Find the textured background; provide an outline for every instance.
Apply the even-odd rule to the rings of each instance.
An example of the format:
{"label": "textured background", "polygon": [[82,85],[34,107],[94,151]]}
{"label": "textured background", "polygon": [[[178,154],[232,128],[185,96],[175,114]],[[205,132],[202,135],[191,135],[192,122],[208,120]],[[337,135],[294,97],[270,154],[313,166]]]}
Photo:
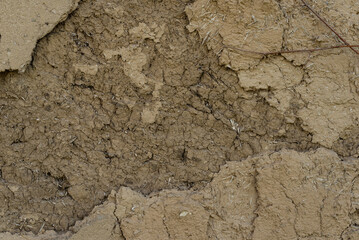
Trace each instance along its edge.
{"label": "textured background", "polygon": [[[176,1],[124,1],[120,0],[90,1],[64,1],[56,4],[43,0],[27,5],[1,2],[0,41],[0,136],[0,230],[2,239],[16,239],[26,232],[29,239],[117,239],[356,239],[359,221],[358,142],[358,103],[359,57],[347,48],[309,53],[284,54],[266,57],[239,51],[234,48],[266,52],[284,49],[315,48],[341,44],[337,38],[298,1],[220,0]],[[355,0],[308,2],[351,43],[359,43],[359,7]],[[27,9],[29,16],[19,14]],[[36,238],[32,233],[45,233]],[[6,51],[13,53],[9,59]]]}

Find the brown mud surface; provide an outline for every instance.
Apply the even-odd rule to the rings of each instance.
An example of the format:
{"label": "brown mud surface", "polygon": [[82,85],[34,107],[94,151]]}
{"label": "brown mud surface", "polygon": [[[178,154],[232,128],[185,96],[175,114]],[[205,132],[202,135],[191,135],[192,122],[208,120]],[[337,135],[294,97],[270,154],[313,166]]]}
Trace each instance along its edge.
{"label": "brown mud surface", "polygon": [[[0,239],[69,239],[73,240],[96,239],[248,239],[359,239],[359,56],[349,49],[336,49],[307,53],[291,53],[267,56],[240,51],[244,49],[262,52],[327,47],[341,44],[337,37],[316,18],[300,1],[220,0],[150,0],[63,1],[62,5],[50,0],[38,0],[36,4],[17,8],[32,9],[15,32],[10,16],[14,17],[11,1],[0,3],[0,95],[0,230]],[[355,0],[339,1],[307,1],[350,43],[359,44],[359,6]]]}

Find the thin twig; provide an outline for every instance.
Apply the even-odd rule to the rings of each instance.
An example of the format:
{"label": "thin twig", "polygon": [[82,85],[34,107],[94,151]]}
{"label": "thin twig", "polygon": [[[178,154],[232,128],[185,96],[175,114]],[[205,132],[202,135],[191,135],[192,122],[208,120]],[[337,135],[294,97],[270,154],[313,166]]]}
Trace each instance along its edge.
{"label": "thin twig", "polygon": [[342,42],[352,49],[355,53],[359,55],[359,51],[358,51],[351,46],[343,37],[334,30],[334,28],[329,25],[314,9],[310,6],[309,6],[305,0],[301,0],[306,7],[322,22],[339,38]]}
{"label": "thin twig", "polygon": [[264,55],[275,55],[288,53],[292,53],[311,52],[320,51],[332,49],[341,48],[355,48],[355,47],[359,48],[359,45],[342,45],[334,46],[319,48],[308,49],[290,50],[277,51],[269,52],[263,52],[248,50],[235,47],[227,45],[224,45],[225,48],[227,48],[253,54]]}
{"label": "thin twig", "polygon": [[[227,45],[223,45],[224,48],[227,48],[235,50],[252,54],[265,55],[263,56],[270,55],[276,55],[288,53],[296,53],[311,52],[327,50],[331,49],[344,48],[350,48],[356,53],[359,55],[359,51],[353,48],[359,48],[359,45],[351,45],[332,28],[320,15],[303,0],[301,0],[307,8],[319,18],[332,32],[336,34],[345,45],[341,45],[325,47],[321,48],[304,49],[294,50],[284,50],[280,51],[264,52],[249,50],[239,48]],[[218,42],[217,40],[211,39],[213,41]],[[224,49],[222,48],[221,52]]]}

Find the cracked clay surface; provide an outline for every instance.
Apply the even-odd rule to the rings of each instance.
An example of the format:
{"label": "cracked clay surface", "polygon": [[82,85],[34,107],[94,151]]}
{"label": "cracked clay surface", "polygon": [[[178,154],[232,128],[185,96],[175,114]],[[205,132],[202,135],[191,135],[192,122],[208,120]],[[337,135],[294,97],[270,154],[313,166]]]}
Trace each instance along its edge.
{"label": "cracked clay surface", "polygon": [[67,0],[63,1],[49,0],[37,0],[26,2],[19,0],[2,0],[0,3],[0,72],[7,70],[15,70],[24,71],[31,60],[32,53],[37,41],[48,33],[60,22],[66,19],[69,13],[73,11],[77,6],[79,0]]}
{"label": "cracked clay surface", "polygon": [[[52,231],[45,232],[46,239],[67,239],[71,240],[94,239],[110,240],[115,239],[197,239],[348,239],[355,239],[357,227],[351,225],[351,214],[355,214],[359,191],[358,170],[359,164],[357,160],[351,160],[344,162],[332,151],[321,148],[307,153],[299,153],[293,150],[283,150],[279,152],[251,157],[241,162],[230,162],[222,166],[220,172],[215,174],[212,182],[199,191],[183,190],[164,190],[146,197],[126,187],[121,187],[118,192],[112,191],[105,203],[94,208],[89,216],[75,224],[71,231],[63,234],[57,234]],[[0,235],[6,239],[21,239],[8,233]],[[27,234],[28,239],[40,239],[31,234]]]}
{"label": "cracked clay surface", "polygon": [[[359,239],[359,152],[358,103],[359,57],[348,48],[314,52],[263,56],[237,50],[242,49],[262,52],[327,47],[341,43],[300,1],[252,0],[201,0],[133,1],[117,0],[95,1],[39,1],[27,3],[20,1],[3,1],[0,6],[0,100],[0,239],[62,240],[215,239],[259,240],[263,239],[350,240]],[[339,1],[307,1],[351,43],[359,43],[359,6],[355,0]]]}
{"label": "cracked clay surface", "polygon": [[[267,102],[287,116],[287,121],[292,121],[295,117],[302,122],[301,127],[313,135],[312,142],[331,148],[340,139],[348,139],[347,133],[355,129],[358,124],[359,109],[357,105],[358,99],[356,82],[359,76],[359,59],[352,51],[342,50],[332,50],[318,53],[302,54],[286,54],[282,57],[276,57],[263,60],[263,57],[241,52],[233,48],[265,52],[276,51],[283,49],[304,49],[338,45],[338,41],[334,35],[302,6],[299,1],[243,1],[239,5],[232,1],[213,1],[199,0],[185,9],[191,22],[187,27],[190,31],[197,31],[204,43],[218,55],[222,64],[238,72],[239,84],[246,90],[271,90],[263,93]],[[322,10],[321,14],[333,23],[334,27],[338,27],[348,40],[352,42],[359,42],[359,33],[357,8],[350,6],[358,6],[351,0],[340,6],[332,0],[325,3],[318,3],[315,7]],[[340,14],[334,13],[333,9],[341,9]]]}

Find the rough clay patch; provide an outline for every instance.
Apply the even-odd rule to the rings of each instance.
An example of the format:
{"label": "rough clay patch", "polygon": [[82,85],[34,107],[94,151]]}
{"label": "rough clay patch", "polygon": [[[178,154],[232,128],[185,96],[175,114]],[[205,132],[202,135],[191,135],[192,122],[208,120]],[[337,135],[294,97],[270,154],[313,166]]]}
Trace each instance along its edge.
{"label": "rough clay patch", "polygon": [[[27,231],[37,232],[41,229],[63,231],[74,225],[76,221],[88,215],[93,208],[104,201],[113,189],[126,186],[145,194],[164,189],[202,189],[227,160],[239,161],[251,155],[286,148],[304,151],[318,146],[311,143],[311,136],[301,129],[299,122],[294,118],[290,121],[278,110],[267,103],[262,92],[248,92],[241,86],[236,72],[219,65],[217,56],[202,44],[196,33],[190,34],[187,30],[188,20],[184,11],[190,2],[176,0],[145,2],[110,0],[105,2],[99,1],[81,1],[79,7],[67,20],[38,42],[32,65],[22,74],[15,72],[7,72],[0,75],[0,145],[1,191],[0,198],[1,214],[6,220],[0,223],[0,231],[20,232]],[[290,71],[294,68],[278,59],[275,63]],[[292,84],[288,82],[280,87],[278,91]],[[278,67],[274,74],[279,75]]]}
{"label": "rough clay patch", "polygon": [[[83,240],[101,239],[105,240],[116,239],[138,240],[165,239],[307,239],[355,239],[358,230],[350,216],[359,210],[358,199],[359,190],[358,171],[359,165],[357,160],[342,161],[334,152],[325,149],[304,153],[288,150],[258,156],[249,158],[242,162],[230,162],[223,166],[210,183],[202,191],[190,191],[166,190],[146,196],[123,186],[118,192],[112,191],[107,201],[100,206],[95,207],[90,215],[71,228],[73,233],[59,234],[57,239]],[[21,238],[5,233],[0,236],[5,240],[16,240]],[[46,236],[51,240],[53,232],[28,239],[40,240]]]}
{"label": "rough clay patch", "polygon": [[[15,233],[47,231],[48,239],[60,237],[50,230],[71,231],[61,237],[78,239],[122,237],[189,238],[191,234],[199,238],[246,239],[263,236],[309,239],[337,239],[342,232],[343,239],[355,238],[355,225],[359,221],[357,201],[358,181],[353,172],[358,171],[354,156],[358,155],[357,131],[355,125],[357,64],[348,50],[339,50],[308,55],[290,55],[262,58],[223,48],[223,44],[249,48],[256,42],[253,49],[262,51],[277,50],[282,47],[295,48],[319,46],[335,43],[330,33],[294,1],[278,2],[270,1],[246,1],[236,4],[226,1],[198,1],[190,7],[191,1],[133,1],[117,0],[97,1],[83,0],[71,17],[38,42],[33,63],[23,74],[8,72],[0,74],[0,196],[0,231],[7,231],[7,237],[19,237]],[[357,42],[355,2],[349,1],[342,4],[327,1],[328,7],[319,8],[329,17],[335,15],[335,24],[347,29],[350,42]],[[351,158],[339,160],[338,156],[328,150],[311,151],[319,146],[312,142],[320,142]],[[150,223],[161,231],[153,232],[145,226]],[[211,7],[199,13],[206,4]],[[295,151],[276,151],[289,148]],[[92,211],[92,215],[78,223]],[[338,8],[338,13],[329,10]]]}
{"label": "rough clay patch", "polygon": [[79,0],[64,0],[60,1],[54,0],[35,0],[31,1],[13,0],[2,0],[0,3],[0,72],[7,70],[18,70],[21,72],[25,71],[26,67],[30,63],[32,54],[38,40],[48,33],[60,22],[66,19],[69,13],[73,11],[77,6]]}
{"label": "rough clay patch", "polygon": [[[207,47],[217,53],[222,64],[237,71],[241,86],[247,90],[256,90],[267,89],[268,93],[264,94],[267,102],[286,115],[288,121],[293,121],[293,115],[302,121],[302,127],[313,135],[313,141],[327,147],[332,147],[339,137],[348,138],[343,133],[358,126],[359,109],[357,105],[358,100],[357,83],[359,76],[359,58],[349,50],[333,50],[309,54],[284,54],[284,58],[272,57],[264,59],[259,55],[245,53],[225,46],[263,52],[276,51],[283,49],[296,49],[315,48],[341,44],[334,35],[302,6],[301,1],[242,1],[238,4],[229,0],[216,1],[198,0],[186,9],[190,22],[187,28],[191,31],[197,31]],[[339,3],[335,1],[327,1],[325,5],[321,2],[315,3],[309,3],[316,9],[333,25],[342,33],[349,42],[359,42],[359,30],[357,22],[359,21],[358,6],[354,1],[347,1]]]}

